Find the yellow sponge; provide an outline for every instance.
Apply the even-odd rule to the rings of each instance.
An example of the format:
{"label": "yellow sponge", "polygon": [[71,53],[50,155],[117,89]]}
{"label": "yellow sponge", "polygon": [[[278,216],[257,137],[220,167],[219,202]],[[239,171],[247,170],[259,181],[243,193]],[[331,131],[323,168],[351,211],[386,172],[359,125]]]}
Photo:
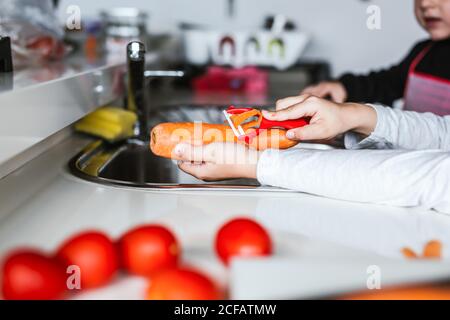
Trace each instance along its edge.
{"label": "yellow sponge", "polygon": [[136,114],[130,111],[115,107],[103,107],[89,114],[75,124],[75,129],[80,132],[86,133],[92,135],[102,138],[111,142],[127,138],[133,135],[134,124],[137,120]]}

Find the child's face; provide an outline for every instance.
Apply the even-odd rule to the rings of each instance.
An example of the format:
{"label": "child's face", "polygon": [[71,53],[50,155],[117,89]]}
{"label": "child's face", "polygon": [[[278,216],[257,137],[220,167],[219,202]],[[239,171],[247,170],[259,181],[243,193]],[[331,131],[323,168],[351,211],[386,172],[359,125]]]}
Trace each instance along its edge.
{"label": "child's face", "polygon": [[415,13],[417,18],[419,22],[430,35],[433,40],[442,40],[450,37],[450,0],[415,0]]}

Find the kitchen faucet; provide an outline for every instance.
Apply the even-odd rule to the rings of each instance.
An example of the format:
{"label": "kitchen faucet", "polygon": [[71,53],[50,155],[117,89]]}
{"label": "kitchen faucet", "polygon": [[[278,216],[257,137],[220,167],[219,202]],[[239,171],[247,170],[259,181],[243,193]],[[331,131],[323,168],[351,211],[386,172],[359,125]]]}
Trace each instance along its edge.
{"label": "kitchen faucet", "polygon": [[11,46],[10,38],[8,37],[2,37],[0,34],[0,73],[8,73],[13,71],[12,57]]}
{"label": "kitchen faucet", "polygon": [[144,90],[145,86],[145,78],[144,74],[145,66],[145,54],[146,52],[144,44],[140,42],[135,41],[129,43],[127,46],[127,67],[128,71],[127,78],[127,109],[136,113],[138,119],[136,128],[135,129],[135,134],[142,139],[148,130],[147,124],[148,112],[148,107],[146,103]]}
{"label": "kitchen faucet", "polygon": [[13,89],[13,66],[11,46],[10,37],[2,37],[0,34],[0,92],[9,90]]}
{"label": "kitchen faucet", "polygon": [[143,140],[149,140],[149,134],[148,121],[149,113],[149,101],[147,101],[145,91],[147,78],[176,77],[184,77],[184,71],[149,70],[145,70],[145,59],[146,49],[144,44],[138,41],[132,41],[127,46],[127,67],[128,71],[127,86],[127,109],[136,113],[138,119],[135,131],[137,137]]}

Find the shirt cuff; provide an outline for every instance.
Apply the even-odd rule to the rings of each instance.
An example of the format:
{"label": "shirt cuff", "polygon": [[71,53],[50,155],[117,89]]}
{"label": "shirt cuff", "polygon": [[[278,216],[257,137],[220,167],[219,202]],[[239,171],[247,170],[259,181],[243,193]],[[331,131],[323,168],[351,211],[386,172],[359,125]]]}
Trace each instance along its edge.
{"label": "shirt cuff", "polygon": [[260,156],[257,166],[257,179],[261,184],[266,185],[270,185],[273,177],[279,171],[281,151],[277,149],[266,149]]}
{"label": "shirt cuff", "polygon": [[385,149],[387,146],[386,142],[384,138],[386,136],[386,132],[385,107],[381,105],[366,104],[374,109],[377,115],[377,122],[376,126],[374,130],[369,136],[365,138],[361,135],[357,133],[353,132],[349,132],[345,134],[344,139],[344,144],[346,149],[350,149],[354,150],[359,149]]}

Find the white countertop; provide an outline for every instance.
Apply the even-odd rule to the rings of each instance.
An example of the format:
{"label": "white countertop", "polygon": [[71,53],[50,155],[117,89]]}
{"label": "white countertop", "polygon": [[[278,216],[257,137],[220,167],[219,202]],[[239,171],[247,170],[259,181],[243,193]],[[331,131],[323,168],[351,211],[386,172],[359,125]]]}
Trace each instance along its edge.
{"label": "white countertop", "polygon": [[0,138],[0,164],[7,160],[13,156],[25,150],[35,144],[42,139],[38,137],[18,137],[4,136]]}
{"label": "white countertop", "polygon": [[[94,66],[76,73],[71,69],[66,73],[62,72],[58,77],[49,79],[45,78],[40,81],[32,82],[8,91],[0,91],[0,178],[18,168],[37,155],[45,151],[49,144],[44,143],[39,144],[75,122],[96,108],[112,101],[124,93],[119,87],[122,80],[123,70],[123,64],[113,64],[99,67]],[[26,152],[31,147],[35,147],[32,152]],[[47,69],[42,67],[41,72],[45,73]],[[14,75],[18,78],[23,71]],[[59,68],[63,68],[60,64]]]}
{"label": "white countertop", "polygon": [[[227,220],[237,216],[250,216],[266,226],[275,238],[276,248],[275,259],[315,262],[320,261],[328,266],[342,262],[357,261],[361,265],[383,263],[394,261],[399,267],[396,274],[409,263],[402,256],[400,250],[406,246],[420,252],[424,244],[431,239],[439,239],[444,245],[444,258],[450,258],[450,249],[446,244],[450,243],[450,217],[436,212],[343,202],[299,193],[188,191],[155,191],[124,189],[99,185],[79,180],[66,171],[65,164],[86,142],[79,138],[72,137],[59,144],[10,175],[0,180],[0,256],[17,246],[30,246],[53,251],[63,239],[76,232],[88,229],[101,229],[117,239],[128,228],[145,223],[161,223],[172,229],[181,241],[183,248],[183,260],[197,266],[213,276],[224,285],[230,275],[214,256],[212,245],[216,229]],[[141,298],[146,284],[142,278],[120,278],[111,286],[75,296],[79,298]],[[234,296],[251,298],[243,292],[234,292]],[[450,269],[446,264],[445,269],[448,275]],[[313,270],[320,272],[316,265]],[[299,287],[298,297],[302,294]]]}
{"label": "white countertop", "polygon": [[[67,57],[67,59],[16,71],[13,75],[11,87],[0,87],[0,178],[18,168],[59,141],[52,137],[52,144],[40,143],[62,131],[93,110],[124,97],[125,53],[123,57],[106,58],[93,62],[88,60],[84,57],[75,55]],[[157,52],[149,52],[146,56],[146,61],[149,66],[157,68],[161,54]],[[35,147],[31,152],[27,152],[31,147]]]}

